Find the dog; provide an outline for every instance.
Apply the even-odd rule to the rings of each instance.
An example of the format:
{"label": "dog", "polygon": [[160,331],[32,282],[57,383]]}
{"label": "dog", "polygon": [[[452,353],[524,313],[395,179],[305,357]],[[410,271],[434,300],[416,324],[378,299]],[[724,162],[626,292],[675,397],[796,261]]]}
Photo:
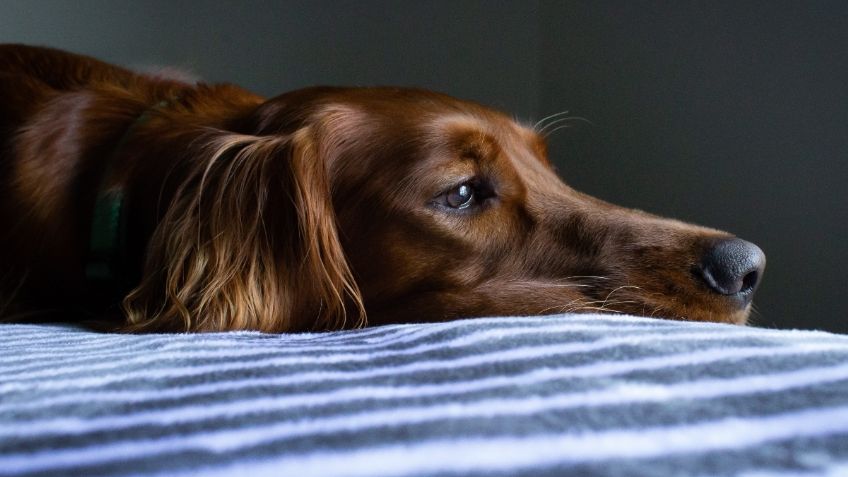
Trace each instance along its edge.
{"label": "dog", "polygon": [[190,332],[236,330],[287,332],[349,328],[390,323],[440,321],[466,317],[599,311],[698,321],[745,324],[765,266],[765,256],[757,246],[726,233],[615,206],[573,190],[560,179],[549,160],[540,127],[528,127],[484,106],[421,89],[312,87],[266,99],[230,84],[211,85],[140,74],[84,56],[41,47],[4,45],[0,49],[0,245],[2,313],[10,321],[39,316],[51,310],[74,319],[103,318],[114,330],[134,332]]}

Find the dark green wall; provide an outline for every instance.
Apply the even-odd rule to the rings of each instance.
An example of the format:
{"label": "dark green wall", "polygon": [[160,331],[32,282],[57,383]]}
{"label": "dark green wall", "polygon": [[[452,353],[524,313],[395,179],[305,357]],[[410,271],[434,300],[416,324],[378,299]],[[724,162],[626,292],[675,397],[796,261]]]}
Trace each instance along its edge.
{"label": "dark green wall", "polygon": [[192,1],[28,0],[16,2],[0,1],[0,41],[41,44],[68,49],[129,66],[169,65],[186,69],[211,82],[234,82],[267,96],[301,87],[322,84],[356,85],[395,84],[426,87],[485,102],[527,118],[535,114],[539,97],[538,2],[513,2],[313,1]]}
{"label": "dark green wall", "polygon": [[754,322],[767,326],[824,328],[848,333],[847,271],[848,261],[848,2],[747,1],[743,2],[588,2],[544,2],[542,10],[543,52],[540,114],[569,108],[576,115],[588,117],[595,124],[562,131],[552,138],[552,148],[567,181],[576,187],[614,202],[726,230],[759,244],[767,254],[768,266],[754,306],[761,312]]}

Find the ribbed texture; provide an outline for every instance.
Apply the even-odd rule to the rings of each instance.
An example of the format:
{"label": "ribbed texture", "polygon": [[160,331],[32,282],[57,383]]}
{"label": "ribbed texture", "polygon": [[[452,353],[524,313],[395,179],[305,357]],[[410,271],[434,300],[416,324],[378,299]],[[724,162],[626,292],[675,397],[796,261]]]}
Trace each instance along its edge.
{"label": "ribbed texture", "polygon": [[781,331],[603,315],[566,315],[547,317],[478,319],[436,324],[401,325],[338,333],[285,335],[230,333],[191,335],[105,335],[66,325],[0,325],[0,475],[171,476],[193,475],[303,476],[610,475],[745,475],[848,475],[848,338],[821,332]]}

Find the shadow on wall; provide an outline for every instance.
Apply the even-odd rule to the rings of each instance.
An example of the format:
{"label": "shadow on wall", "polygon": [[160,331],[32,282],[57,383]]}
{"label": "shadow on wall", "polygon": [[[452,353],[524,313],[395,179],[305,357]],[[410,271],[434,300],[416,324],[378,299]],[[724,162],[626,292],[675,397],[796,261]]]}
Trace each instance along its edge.
{"label": "shadow on wall", "polygon": [[614,202],[730,231],[760,245],[768,256],[768,267],[756,300],[755,324],[772,327],[817,328],[848,333],[848,303],[843,300],[848,259],[848,200],[843,189],[848,179],[848,40],[848,3],[779,1],[713,5],[696,2],[544,2],[542,10],[542,114],[565,108],[592,120],[596,126],[583,125],[556,133],[551,148],[567,181],[578,188]]}

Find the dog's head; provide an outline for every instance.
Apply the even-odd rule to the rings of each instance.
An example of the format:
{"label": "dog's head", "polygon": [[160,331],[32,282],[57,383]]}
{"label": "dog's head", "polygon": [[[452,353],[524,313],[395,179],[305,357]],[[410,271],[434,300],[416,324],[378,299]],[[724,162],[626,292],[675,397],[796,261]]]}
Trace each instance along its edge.
{"label": "dog's head", "polygon": [[[218,147],[217,159],[226,172],[215,173],[216,165],[209,165],[191,188],[192,194],[212,185],[219,202],[210,202],[221,224],[205,228],[205,248],[202,266],[217,265],[219,271],[195,278],[194,292],[215,289],[208,284],[251,271],[253,278],[240,278],[239,290],[254,290],[252,314],[263,314],[261,299],[275,302],[274,315],[258,318],[262,329],[332,328],[344,322],[339,315],[366,315],[370,324],[492,315],[526,315],[576,311],[608,311],[689,320],[745,323],[766,260],[758,247],[721,232],[614,206],[571,189],[558,177],[546,155],[545,140],[535,131],[480,105],[425,91],[393,88],[312,88],[282,95],[263,104],[238,126],[248,132],[237,146]],[[214,291],[228,303],[222,313],[231,313],[245,297],[222,287]],[[204,274],[196,259],[182,255],[181,275]],[[192,202],[181,207],[203,210],[195,194]],[[177,207],[173,221],[180,223],[186,212]],[[220,258],[236,249],[238,260]],[[222,152],[233,150],[237,165]],[[170,253],[180,253],[182,245],[174,244]],[[254,172],[240,174],[239,166]]]}

